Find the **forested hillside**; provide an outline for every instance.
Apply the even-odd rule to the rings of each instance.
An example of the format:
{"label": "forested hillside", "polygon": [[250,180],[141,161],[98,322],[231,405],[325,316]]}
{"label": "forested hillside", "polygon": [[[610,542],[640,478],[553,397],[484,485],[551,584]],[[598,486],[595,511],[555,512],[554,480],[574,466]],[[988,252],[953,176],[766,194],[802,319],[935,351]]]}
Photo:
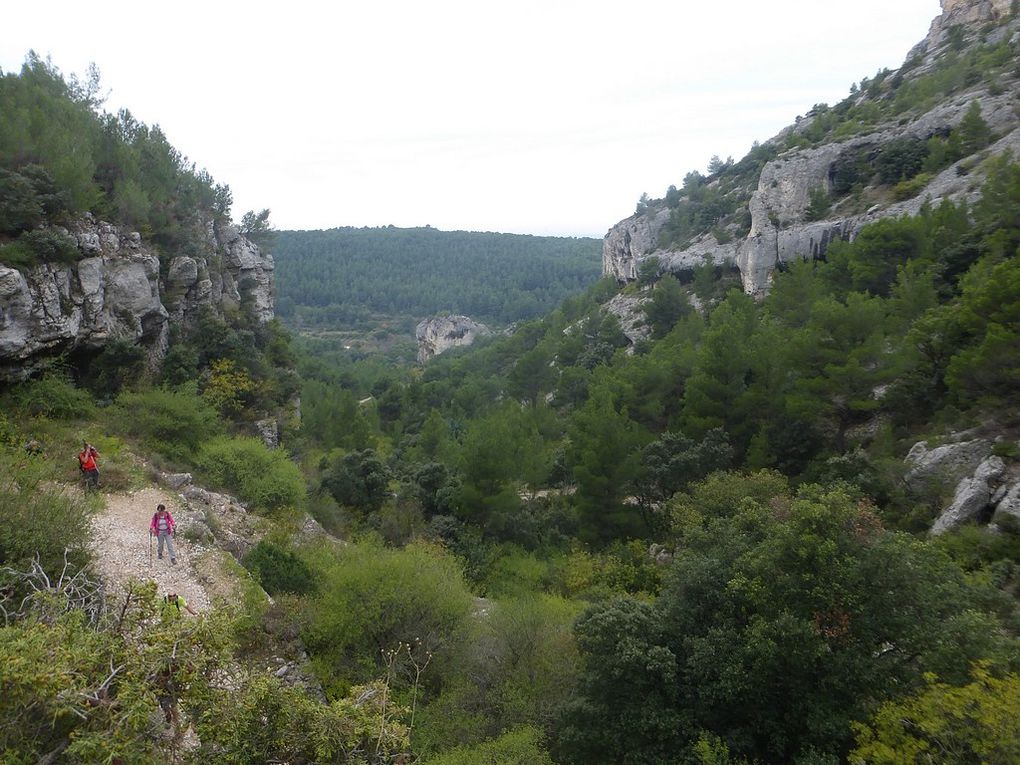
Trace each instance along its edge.
{"label": "forested hillside", "polygon": [[371,323],[381,317],[402,319],[408,329],[423,318],[439,313],[465,314],[496,327],[539,316],[553,309],[565,296],[584,289],[598,278],[601,261],[601,241],[592,239],[530,236],[460,231],[447,232],[429,228],[340,228],[323,231],[281,231],[276,234],[273,251],[276,258],[278,286],[277,313],[292,327],[348,328]]}
{"label": "forested hillside", "polygon": [[229,217],[232,199],[228,186],[216,184],[207,172],[200,170],[169,143],[160,128],[139,123],[126,109],[114,114],[103,112],[98,70],[92,69],[86,78],[65,80],[51,63],[30,52],[20,73],[0,73],[0,264],[27,266],[41,262],[74,260],[82,256],[65,239],[42,224],[67,224],[88,212],[106,221],[132,227],[168,253],[189,254],[199,247],[207,222]]}

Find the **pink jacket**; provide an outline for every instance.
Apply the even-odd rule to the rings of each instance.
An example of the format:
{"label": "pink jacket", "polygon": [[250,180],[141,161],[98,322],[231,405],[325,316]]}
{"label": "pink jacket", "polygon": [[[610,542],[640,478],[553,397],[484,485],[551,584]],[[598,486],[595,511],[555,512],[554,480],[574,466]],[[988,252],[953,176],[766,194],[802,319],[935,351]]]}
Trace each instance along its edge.
{"label": "pink jacket", "polygon": [[[167,527],[168,533],[173,533],[176,525],[172,515],[169,510],[165,510],[165,514],[167,522]],[[150,525],[150,532],[154,535],[158,535],[158,512],[153,515]]]}

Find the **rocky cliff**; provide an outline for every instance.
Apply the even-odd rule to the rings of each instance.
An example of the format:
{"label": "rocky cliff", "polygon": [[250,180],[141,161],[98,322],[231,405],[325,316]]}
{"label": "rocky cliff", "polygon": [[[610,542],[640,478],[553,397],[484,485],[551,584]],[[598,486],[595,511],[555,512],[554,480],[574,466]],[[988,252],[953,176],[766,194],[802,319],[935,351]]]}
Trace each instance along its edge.
{"label": "rocky cliff", "polygon": [[[699,194],[709,193],[723,202],[719,215],[677,239],[676,217],[693,192],[651,202],[646,209],[614,226],[604,239],[603,273],[622,282],[636,279],[639,263],[655,256],[663,270],[682,273],[707,262],[738,267],[745,291],[758,296],[767,292],[773,274],[791,260],[821,257],[834,239],[853,239],[865,225],[883,217],[917,213],[926,200],[974,198],[984,175],[984,158],[1009,151],[1020,158],[1020,112],[1016,105],[1020,68],[1016,65],[1020,34],[1020,21],[1011,12],[1011,0],[942,0],[942,14],[933,21],[928,36],[911,51],[903,67],[870,80],[836,108],[820,105],[736,164],[709,176]],[[993,141],[933,172],[916,173],[907,184],[881,183],[875,177],[859,179],[851,190],[840,187],[841,173],[864,166],[871,176],[886,149],[953,135],[976,102]],[[1006,57],[1000,71],[981,71],[985,58]],[[940,88],[944,91],[934,98],[921,95]],[[828,208],[811,207],[820,197]]]}
{"label": "rocky cliff", "polygon": [[151,366],[157,366],[166,350],[172,325],[186,323],[206,308],[219,315],[232,308],[244,308],[260,323],[273,318],[273,260],[231,226],[208,224],[200,252],[161,256],[136,233],[87,217],[70,229],[57,229],[74,242],[83,257],[73,264],[44,264],[22,271],[0,264],[0,380],[20,379],[46,366],[56,356],[65,352],[99,350],[111,340],[123,338],[140,343],[147,349]]}

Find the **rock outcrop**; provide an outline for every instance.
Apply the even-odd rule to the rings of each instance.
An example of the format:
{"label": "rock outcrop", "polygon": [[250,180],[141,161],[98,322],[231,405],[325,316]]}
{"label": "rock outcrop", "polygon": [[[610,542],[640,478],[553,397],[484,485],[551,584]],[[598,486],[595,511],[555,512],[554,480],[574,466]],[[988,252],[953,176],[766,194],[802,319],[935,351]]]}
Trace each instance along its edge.
{"label": "rock outcrop", "polygon": [[46,366],[57,354],[79,351],[97,351],[114,339],[126,339],[145,346],[151,367],[157,365],[166,351],[171,325],[187,323],[206,308],[219,315],[231,308],[243,307],[262,323],[273,318],[273,260],[229,225],[208,225],[202,252],[161,258],[139,235],[87,217],[72,229],[56,229],[75,243],[83,258],[72,264],[44,264],[22,271],[0,264],[0,380],[21,379]]}
{"label": "rock outcrop", "polygon": [[[671,212],[664,200],[653,201],[645,212],[630,217],[610,229],[603,242],[603,274],[622,282],[636,280],[641,262],[655,256],[664,270],[680,274],[705,263],[738,267],[745,292],[759,297],[767,293],[774,273],[795,259],[821,258],[832,241],[854,239],[864,226],[881,218],[916,214],[927,199],[936,204],[943,199],[974,201],[985,172],[979,158],[965,157],[910,189],[908,198],[897,201],[889,194],[881,194],[865,209],[855,208],[855,201],[841,198],[821,220],[807,220],[812,192],[831,192],[837,164],[855,156],[872,165],[882,147],[897,139],[944,136],[959,125],[972,103],[978,102],[982,117],[999,139],[981,155],[1009,152],[1020,157],[1020,119],[1015,109],[1016,73],[1003,83],[979,81],[927,109],[897,113],[854,136],[814,146],[808,135],[825,110],[815,111],[764,143],[763,148],[771,156],[758,173],[740,176],[736,187],[724,189],[718,178],[707,181],[717,192],[738,196],[745,220],[751,225],[732,223],[702,234],[678,247],[659,242]],[[994,44],[1020,36],[1020,20],[1010,15],[1011,0],[942,0],[942,13],[932,24],[929,35],[911,51],[903,69],[887,76],[903,83],[928,74],[953,45]],[[867,104],[871,97],[864,91],[854,97],[853,106]],[[964,31],[964,40],[951,31],[954,27]]]}
{"label": "rock outcrop", "polygon": [[915,493],[933,489],[943,492],[950,487],[954,487],[952,499],[940,512],[930,531],[931,535],[939,535],[968,523],[988,524],[991,529],[1008,526],[1020,530],[1020,462],[1004,458],[994,453],[997,442],[1006,440],[1001,434],[994,441],[989,438],[971,438],[941,445],[931,449],[923,442],[916,443],[905,458],[909,469],[904,478],[907,487]]}
{"label": "rock outcrop", "polygon": [[932,535],[937,535],[968,522],[979,519],[989,506],[993,493],[1005,471],[1005,464],[1000,457],[991,456],[982,461],[972,477],[961,480],[956,489],[952,503],[941,514],[931,529]]}
{"label": "rock outcrop", "polygon": [[418,345],[418,360],[421,364],[451,348],[472,344],[477,337],[491,334],[490,330],[484,325],[462,315],[444,315],[424,320],[417,325],[415,334]]}

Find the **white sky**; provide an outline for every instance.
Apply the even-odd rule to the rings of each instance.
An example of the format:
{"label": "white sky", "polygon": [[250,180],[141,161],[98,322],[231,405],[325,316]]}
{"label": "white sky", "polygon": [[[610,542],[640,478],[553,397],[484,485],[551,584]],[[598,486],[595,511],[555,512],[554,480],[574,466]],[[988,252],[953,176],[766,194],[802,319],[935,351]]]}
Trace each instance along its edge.
{"label": "white sky", "polygon": [[16,72],[29,48],[51,59],[65,74],[82,73],[93,60],[101,72],[109,110],[127,107],[140,121],[161,126],[174,146],[234,191],[234,215],[269,206],[276,228],[393,225],[602,237],[608,227],[631,214],[642,191],[657,198],[692,169],[704,171],[712,154],[742,158],[754,140],[766,140],[818,102],[835,103],[847,95],[850,84],[884,67],[897,68],[939,12],[939,0],[720,0],[716,2],[567,0],[415,0],[248,3],[183,0],[172,3],[55,1],[7,4],[0,19],[0,68]]}

